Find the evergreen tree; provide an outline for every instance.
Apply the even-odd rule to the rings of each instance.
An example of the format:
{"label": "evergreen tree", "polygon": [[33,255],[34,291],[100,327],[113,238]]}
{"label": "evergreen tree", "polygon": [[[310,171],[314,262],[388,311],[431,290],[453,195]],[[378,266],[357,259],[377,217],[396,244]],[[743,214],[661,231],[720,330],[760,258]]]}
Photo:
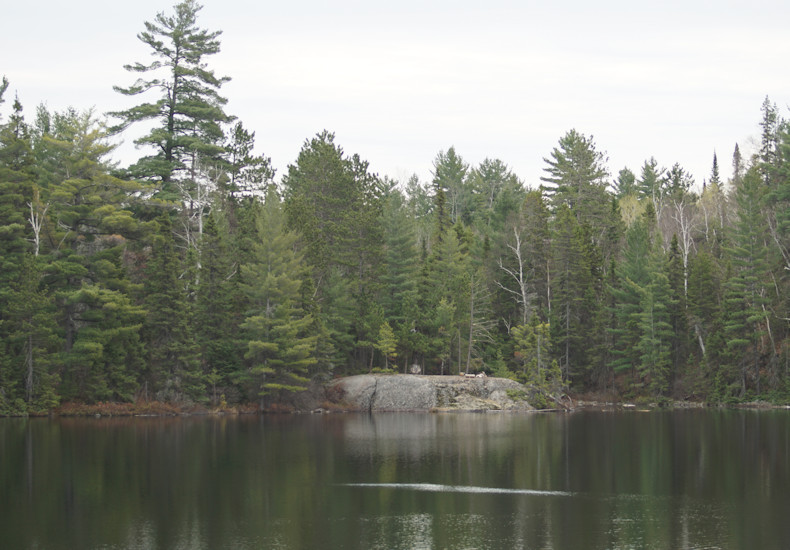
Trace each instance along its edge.
{"label": "evergreen tree", "polygon": [[670,313],[671,301],[671,290],[664,263],[663,252],[660,246],[653,245],[648,260],[648,284],[641,289],[640,311],[638,316],[640,336],[637,348],[640,355],[640,360],[637,369],[648,390],[655,396],[665,395],[669,386],[672,363],[672,342],[674,336]]}
{"label": "evergreen tree", "polygon": [[600,191],[605,190],[608,173],[605,166],[606,158],[602,152],[597,151],[592,137],[588,137],[572,129],[561,138],[558,146],[553,149],[549,158],[542,159],[548,166],[543,170],[548,174],[539,178],[548,185],[543,188],[555,209],[561,204],[566,205],[579,216],[586,208],[595,207],[594,202],[600,198]]}
{"label": "evergreen tree", "polygon": [[621,169],[616,180],[615,181],[613,186],[615,194],[618,199],[631,195],[636,195],[638,189],[635,174],[628,168],[626,167]]}
{"label": "evergreen tree", "polygon": [[766,244],[767,231],[762,213],[764,189],[757,168],[752,168],[746,174],[740,186],[734,190],[737,207],[737,220],[733,229],[732,245],[727,251],[734,270],[726,282],[724,302],[725,312],[724,332],[727,344],[723,375],[720,379],[720,395],[724,397],[734,392],[734,388],[739,387],[738,395],[742,398],[751,386],[759,393],[761,389],[760,370],[764,356],[770,356],[774,350],[767,343],[769,320],[766,305],[766,286],[768,278],[768,267],[766,261]]}
{"label": "evergreen tree", "polygon": [[191,313],[183,281],[180,277],[183,265],[177,253],[169,215],[163,214],[158,220],[158,231],[154,238],[145,284],[145,302],[147,313],[144,329],[145,340],[148,353],[148,361],[145,381],[156,394],[157,399],[172,401],[199,400],[205,397],[204,377],[200,370],[199,353],[191,321]]}
{"label": "evergreen tree", "polygon": [[591,324],[597,313],[595,304],[596,284],[600,282],[600,275],[595,272],[595,259],[588,233],[583,226],[578,224],[570,209],[565,205],[561,205],[554,220],[552,241],[551,294],[550,311],[553,319],[551,323],[554,348],[565,381],[570,382],[575,376],[582,383],[585,373],[585,369],[590,367],[588,352],[596,346],[592,345],[595,327]]}
{"label": "evergreen tree", "polygon": [[690,266],[688,293],[687,297],[688,309],[688,323],[696,345],[693,347],[701,369],[699,376],[705,380],[705,386],[699,389],[705,393],[710,391],[711,374],[710,370],[711,366],[717,364],[716,358],[724,345],[719,343],[721,336],[721,269],[709,252],[702,250],[692,260]]}
{"label": "evergreen tree", "polygon": [[382,289],[380,301],[385,318],[395,332],[400,348],[408,355],[412,345],[410,336],[415,325],[417,317],[417,282],[419,261],[414,230],[414,221],[408,214],[402,194],[396,189],[391,189],[386,195],[382,220],[383,224],[384,264],[381,281]]}
{"label": "evergreen tree", "polygon": [[[664,299],[664,305],[667,309],[671,328],[670,344],[671,348],[671,363],[672,369],[670,373],[673,379],[679,373],[681,368],[685,363],[688,357],[687,291],[687,280],[686,271],[678,242],[677,236],[673,234],[665,264],[665,273],[667,278],[668,294]],[[664,290],[657,286],[656,290]]]}
{"label": "evergreen tree", "polygon": [[781,163],[780,138],[780,130],[784,124],[778,112],[776,104],[771,102],[767,96],[766,96],[761,107],[763,117],[760,123],[761,131],[761,137],[760,148],[757,154],[757,164],[761,173],[763,183],[770,188],[776,181],[778,177],[778,170]]}
{"label": "evergreen tree", "polygon": [[202,6],[193,0],[184,0],[174,6],[174,14],[158,13],[153,22],[145,22],[145,30],[138,35],[138,39],[149,47],[154,60],[147,64],[139,62],[123,66],[126,70],[141,76],[129,87],[114,86],[115,91],[128,96],[138,96],[154,90],[159,93],[158,97],[125,110],[111,113],[120,123],[113,129],[118,132],[136,123],[153,123],[153,128],[134,142],[139,146],[153,147],[156,152],[139,160],[129,170],[133,176],[162,183],[162,198],[174,199],[180,196],[171,182],[189,175],[198,160],[218,160],[224,157],[222,125],[233,119],[223,112],[227,100],[219,94],[220,87],[231,79],[217,76],[208,67],[207,58],[220,51],[219,31],[208,31],[197,26],[197,16]]}
{"label": "evergreen tree", "polygon": [[472,194],[467,182],[469,167],[456,152],[453,146],[446,151],[440,151],[433,163],[433,183],[435,193],[442,192],[446,198],[447,216],[452,224],[462,220],[467,224],[471,220],[472,206]]}
{"label": "evergreen tree", "polygon": [[509,217],[504,229],[494,246],[499,270],[495,279],[497,287],[504,293],[498,301],[511,304],[498,308],[500,315],[512,324],[527,324],[536,310],[544,316],[548,309],[548,272],[550,256],[549,241],[549,213],[540,191],[529,191],[519,211]]}
{"label": "evergreen tree", "polygon": [[378,338],[375,344],[376,349],[381,353],[385,360],[385,369],[389,369],[389,361],[394,360],[397,356],[397,341],[393,329],[386,320],[380,327],[379,330]]}
{"label": "evergreen tree", "polygon": [[[10,318],[14,303],[18,298],[18,292],[13,287],[22,283],[25,275],[23,268],[25,259],[32,249],[28,241],[31,235],[26,217],[28,206],[33,197],[34,166],[29,129],[24,120],[21,103],[15,99],[9,121],[0,127],[0,410],[21,412],[26,408],[24,376],[20,366],[20,347],[11,345],[11,333],[18,330]],[[4,91],[8,81],[4,79],[0,90]]]}
{"label": "evergreen tree", "polygon": [[[0,359],[5,358],[0,364],[0,413],[42,412],[58,404],[57,386],[58,378],[56,371],[60,341],[58,337],[52,301],[41,286],[42,272],[40,262],[30,253],[17,256],[20,262],[17,280],[11,282],[5,294],[2,323],[3,344],[0,350]],[[24,408],[19,405],[23,399],[25,404]]]}
{"label": "evergreen tree", "polygon": [[716,153],[714,151],[711,173],[710,178],[708,183],[711,185],[715,185],[720,186],[722,182],[720,178],[718,162]]}
{"label": "evergreen tree", "polygon": [[300,307],[302,280],[305,274],[301,255],[295,248],[297,234],[287,230],[279,198],[270,189],[256,224],[259,240],[255,246],[253,263],[242,265],[242,289],[247,296],[249,307],[242,325],[247,343],[246,359],[247,377],[263,406],[265,396],[302,391],[306,388],[312,366],[316,364],[315,347],[318,336],[312,329],[314,319]]}
{"label": "evergreen tree", "polygon": [[225,232],[219,232],[216,214],[209,217],[203,237],[200,244],[200,267],[199,282],[196,294],[194,323],[201,352],[203,373],[215,378],[212,389],[212,399],[216,404],[218,397],[216,393],[218,383],[222,389],[229,385],[241,362],[242,343],[239,338],[239,326],[242,320],[236,295],[238,280],[233,271],[239,268],[233,265]]}
{"label": "evergreen tree", "polygon": [[742,156],[740,152],[739,146],[736,142],[735,146],[732,159],[733,174],[731,184],[733,187],[737,187],[741,182],[745,172],[745,168]]}
{"label": "evergreen tree", "polygon": [[288,173],[283,180],[285,209],[288,227],[299,232],[305,245],[305,259],[313,268],[319,293],[328,273],[334,267],[339,267],[354,280],[359,283],[360,276],[370,272],[378,263],[376,249],[381,237],[379,219],[381,207],[378,177],[368,172],[367,165],[356,156],[346,157],[342,149],[334,143],[334,134],[324,132],[305,142],[295,165],[289,166]]}
{"label": "evergreen tree", "polygon": [[228,154],[228,174],[227,183],[224,184],[231,199],[237,199],[243,196],[265,195],[267,187],[273,183],[275,173],[272,167],[270,158],[254,154],[255,132],[250,132],[244,128],[241,122],[237,122],[230,133],[226,147]]}
{"label": "evergreen tree", "polygon": [[614,348],[611,366],[615,373],[630,373],[633,385],[638,388],[637,367],[641,362],[638,346],[641,336],[641,321],[643,294],[650,281],[650,275],[648,269],[648,260],[652,247],[649,226],[652,222],[649,217],[644,217],[631,225],[626,232],[623,259],[617,268],[616,287],[611,289],[616,300],[615,307],[616,326],[613,331],[614,335]]}
{"label": "evergreen tree", "polygon": [[645,198],[651,201],[654,209],[659,218],[665,201],[665,190],[663,184],[666,170],[663,168],[659,168],[657,160],[652,156],[650,159],[645,161],[642,167],[640,176],[637,182],[637,187],[640,198]]}

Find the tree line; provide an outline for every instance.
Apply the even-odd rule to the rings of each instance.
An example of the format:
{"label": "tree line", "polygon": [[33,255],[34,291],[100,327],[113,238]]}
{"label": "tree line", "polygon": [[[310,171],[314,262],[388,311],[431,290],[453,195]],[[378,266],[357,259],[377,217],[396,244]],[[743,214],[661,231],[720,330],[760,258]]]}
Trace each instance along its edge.
{"label": "tree line", "polygon": [[[220,49],[220,34],[197,25],[200,4],[186,0],[147,23],[138,38],[150,48],[153,61],[124,66],[137,80],[115,90],[140,102],[126,110],[103,115],[71,108],[56,113],[41,105],[29,121],[17,97],[0,119],[0,414],[46,411],[61,402],[160,400],[217,404],[282,400],[333,376],[375,371],[450,374],[481,372],[523,380],[548,393],[572,389],[654,399],[681,398],[725,402],[758,398],[786,402],[790,396],[790,125],[768,98],[763,102],[759,151],[745,159],[735,144],[732,178],[722,181],[716,155],[701,191],[681,166],[664,167],[651,156],[636,173],[625,167],[613,178],[593,138],[570,129],[546,157],[541,187],[529,189],[501,159],[487,159],[473,167],[452,147],[436,155],[430,182],[379,177],[360,156],[346,153],[329,131],[307,138],[296,160],[278,180],[268,157],[255,153],[255,134],[227,112],[221,88],[229,79],[211,71],[207,60]],[[149,128],[135,142],[151,153],[122,168],[112,162],[113,140],[129,127]],[[0,107],[10,84],[2,79]]]}

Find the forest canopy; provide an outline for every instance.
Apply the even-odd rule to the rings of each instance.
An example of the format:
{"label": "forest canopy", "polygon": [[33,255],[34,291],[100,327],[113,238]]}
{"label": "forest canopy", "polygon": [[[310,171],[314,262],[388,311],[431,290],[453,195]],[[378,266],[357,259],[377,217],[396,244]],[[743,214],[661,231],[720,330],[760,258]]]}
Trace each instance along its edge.
{"label": "forest canopy", "polygon": [[[329,129],[307,138],[294,161],[278,179],[269,158],[255,150],[255,133],[229,112],[221,89],[230,79],[211,70],[212,56],[220,51],[221,32],[202,28],[199,4],[186,0],[147,22],[137,38],[150,49],[150,60],[125,64],[130,79],[114,88],[130,101],[128,109],[104,114],[70,108],[53,112],[41,104],[29,117],[20,98],[10,98],[5,77],[0,92],[0,414],[44,412],[65,401],[163,401],[213,404],[278,401],[335,376],[375,371],[450,374],[478,372],[520,380],[541,388],[605,393],[626,398],[790,401],[790,124],[768,97],[760,107],[760,148],[748,159],[734,143],[731,179],[721,179],[717,154],[712,154],[710,174],[699,185],[680,164],[662,164],[646,151],[644,165],[611,172],[594,137],[570,128],[545,155],[541,186],[529,189],[504,161],[493,157],[471,166],[453,146],[435,154],[431,181],[398,181],[376,174],[365,159],[345,151]],[[124,168],[111,161],[116,142],[131,128],[145,128],[136,141],[143,155]]]}

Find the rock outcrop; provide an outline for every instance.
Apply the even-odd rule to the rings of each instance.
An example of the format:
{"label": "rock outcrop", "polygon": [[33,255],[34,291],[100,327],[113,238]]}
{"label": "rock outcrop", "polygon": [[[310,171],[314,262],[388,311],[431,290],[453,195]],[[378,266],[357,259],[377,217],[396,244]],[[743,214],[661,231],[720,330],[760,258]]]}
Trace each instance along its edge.
{"label": "rock outcrop", "polygon": [[533,410],[527,401],[528,391],[526,387],[512,380],[500,378],[470,378],[454,376],[404,375],[382,375],[372,374],[347,377],[333,381],[330,385],[334,393],[348,409],[367,411],[442,411]]}

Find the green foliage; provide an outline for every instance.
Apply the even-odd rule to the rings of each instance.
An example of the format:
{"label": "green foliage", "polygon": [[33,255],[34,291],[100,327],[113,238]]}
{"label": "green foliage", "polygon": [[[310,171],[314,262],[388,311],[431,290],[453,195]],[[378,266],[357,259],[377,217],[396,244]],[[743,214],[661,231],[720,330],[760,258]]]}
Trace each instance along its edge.
{"label": "green foliage", "polygon": [[397,359],[397,341],[393,329],[386,320],[379,328],[378,338],[374,346],[385,358],[385,369],[389,369],[389,361]]}
{"label": "green foliage", "polygon": [[310,370],[317,362],[316,349],[318,339],[313,318],[300,306],[302,285],[301,279],[306,276],[301,254],[295,250],[296,234],[287,230],[281,204],[276,194],[270,190],[256,220],[256,226],[259,238],[253,249],[252,261],[241,266],[242,279],[241,288],[247,299],[248,306],[242,327],[247,344],[244,379],[257,397],[302,391],[306,388]]}
{"label": "green foliage", "polygon": [[[605,390],[652,402],[692,396],[725,403],[757,398],[788,399],[790,324],[790,127],[770,100],[763,102],[759,152],[745,160],[736,145],[731,181],[721,182],[715,155],[709,183],[697,198],[690,174],[677,164],[666,170],[651,156],[636,174],[625,168],[610,182],[605,158],[591,138],[571,129],[547,156],[542,190],[528,190],[503,160],[489,158],[472,167],[452,147],[436,155],[431,183],[379,178],[358,155],[347,155],[327,130],[307,140],[282,181],[275,182],[271,159],[255,153],[255,133],[225,114],[220,88],[229,79],[214,75],[207,60],[219,51],[219,33],[197,26],[198,3],[183,0],[169,14],[159,13],[138,37],[153,53],[150,63],[125,67],[141,78],[119,93],[139,98],[140,104],[114,114],[117,129],[147,126],[137,144],[149,149],[130,167],[120,170],[108,160],[113,151],[104,122],[91,111],[38,109],[33,124],[26,123],[20,101],[9,102],[0,129],[0,414],[24,414],[44,411],[67,399],[127,401],[156,398],[191,403],[289,399],[313,380],[344,373],[406,371],[415,363],[432,375],[482,371],[531,383],[533,404],[548,407],[569,383],[578,391]],[[9,83],[0,82],[0,105]]]}
{"label": "green foliage", "polygon": [[158,399],[178,401],[203,399],[205,394],[199,359],[199,351],[191,321],[192,313],[180,275],[183,271],[183,263],[177,252],[169,216],[164,213],[158,220],[159,229],[154,239],[145,284],[145,302],[147,314],[143,330],[148,356],[144,382],[155,391]]}
{"label": "green foliage", "polygon": [[189,171],[195,159],[220,159],[224,154],[222,124],[233,120],[222,111],[227,100],[219,95],[219,88],[231,79],[217,76],[208,67],[206,58],[220,52],[219,31],[208,31],[197,26],[197,15],[202,7],[193,0],[184,0],[174,6],[172,15],[159,12],[153,22],[145,22],[145,30],[138,35],[139,40],[149,47],[155,60],[148,64],[134,63],[123,66],[127,71],[141,76],[129,87],[114,86],[115,91],[127,96],[137,96],[153,91],[158,92],[158,97],[125,110],[111,113],[119,121],[113,130],[119,132],[134,124],[152,122],[153,126],[147,133],[135,140],[135,144],[155,148],[155,154],[140,159],[130,170],[133,175],[163,183],[163,197],[174,199],[176,189],[168,184],[180,174]]}

